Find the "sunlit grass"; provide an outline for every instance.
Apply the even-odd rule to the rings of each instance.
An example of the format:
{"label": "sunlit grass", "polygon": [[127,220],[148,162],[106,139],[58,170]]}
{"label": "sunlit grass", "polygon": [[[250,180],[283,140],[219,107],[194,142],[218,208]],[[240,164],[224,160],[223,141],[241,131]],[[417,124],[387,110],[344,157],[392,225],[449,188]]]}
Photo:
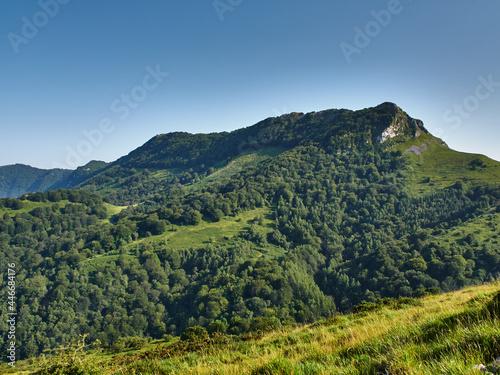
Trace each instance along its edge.
{"label": "sunlit grass", "polygon": [[220,162],[215,165],[215,172],[196,183],[186,185],[188,191],[192,191],[204,186],[212,182],[226,179],[250,167],[253,167],[264,161],[277,156],[287,150],[285,147],[267,147],[262,149],[243,153],[233,158],[227,162]]}
{"label": "sunlit grass", "polygon": [[[500,163],[483,155],[458,152],[451,149],[441,144],[441,140],[428,134],[422,134],[421,136],[413,138],[402,144],[396,145],[393,149],[403,152],[407,150],[412,146],[417,146],[423,149],[423,143],[427,145],[426,150],[419,155],[411,153],[404,157],[409,161],[409,165],[405,173],[406,179],[406,187],[412,194],[417,195],[429,193],[452,186],[459,180],[466,186],[472,187],[478,185],[499,187],[500,183]],[[478,159],[484,163],[485,167],[473,168],[470,164],[474,159]]]}
{"label": "sunlit grass", "polygon": [[[294,327],[273,332],[247,340],[233,340],[223,344],[207,345],[196,351],[179,352],[168,358],[155,358],[136,360],[116,371],[111,370],[102,374],[291,374],[473,374],[472,366],[481,363],[489,364],[500,352],[500,318],[499,301],[500,283],[496,282],[488,285],[467,288],[453,293],[426,297],[413,303],[395,307],[381,306],[372,311],[353,314],[335,316],[328,320],[306,326]],[[143,352],[154,351],[155,343],[144,349]],[[498,302],[495,308],[492,302],[494,298]]]}
{"label": "sunlit grass", "polygon": [[[43,202],[35,202],[27,200],[22,201],[23,207],[19,209],[14,210],[9,208],[0,208],[0,216],[2,216],[6,213],[12,217],[16,215],[21,213],[25,213],[29,212],[38,207],[50,207],[54,206],[59,209],[71,203],[67,200],[62,200],[58,202],[49,202],[51,201]],[[75,204],[74,202],[70,204]]]}
{"label": "sunlit grass", "polygon": [[[263,233],[267,233],[271,232],[273,227],[269,208],[264,207],[246,211],[234,217],[224,217],[218,222],[203,221],[199,224],[195,226],[185,226],[171,225],[164,234],[140,239],[129,244],[125,248],[125,257],[133,257],[129,251],[139,244],[161,244],[161,247],[176,250],[195,249],[204,247],[211,243],[215,245],[222,244],[227,245],[237,240],[238,236],[248,230],[256,218],[262,217],[260,229]],[[116,250],[108,253],[99,255],[85,261],[85,268],[88,269],[100,264],[117,261],[120,255],[120,251]],[[283,255],[283,249],[272,244],[267,244],[263,249],[254,244],[255,249],[253,249],[255,257],[265,256],[271,258],[277,257]],[[110,207],[116,211],[119,211],[120,207],[114,206]]]}

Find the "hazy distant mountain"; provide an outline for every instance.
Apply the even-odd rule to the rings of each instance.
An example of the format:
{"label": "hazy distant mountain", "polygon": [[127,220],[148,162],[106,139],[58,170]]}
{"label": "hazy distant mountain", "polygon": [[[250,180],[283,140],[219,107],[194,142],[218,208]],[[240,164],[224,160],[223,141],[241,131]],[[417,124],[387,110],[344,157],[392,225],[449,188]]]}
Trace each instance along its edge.
{"label": "hazy distant mountain", "polygon": [[69,176],[72,172],[71,170],[57,169],[48,170],[35,168],[27,165],[19,164],[3,166],[0,167],[0,197],[17,197],[28,192],[44,191],[53,185]]}
{"label": "hazy distant mountain", "polygon": [[72,188],[90,177],[97,171],[107,166],[107,163],[100,161],[90,161],[87,165],[77,168],[75,171],[63,169],[41,169],[22,164],[0,166],[0,198],[11,197],[17,197],[30,192],[45,191],[53,189],[66,188]]}

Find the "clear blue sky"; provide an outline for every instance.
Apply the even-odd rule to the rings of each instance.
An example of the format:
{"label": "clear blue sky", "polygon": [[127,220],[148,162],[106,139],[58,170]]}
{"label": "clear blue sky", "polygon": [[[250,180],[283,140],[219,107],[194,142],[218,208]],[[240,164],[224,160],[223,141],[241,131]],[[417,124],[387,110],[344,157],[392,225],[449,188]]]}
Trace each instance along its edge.
{"label": "clear blue sky", "polygon": [[251,125],[265,118],[294,111],[304,112],[333,108],[359,109],[374,106],[392,100],[414,117],[422,119],[429,130],[444,139],[455,150],[485,154],[500,161],[500,29],[498,0],[469,1],[461,0],[424,1],[410,0],[309,1],[229,0],[171,0],[129,1],[25,0],[3,2],[0,17],[0,113],[1,134],[0,165],[19,163],[45,168],[81,165],[93,159],[112,161],[141,145],[156,134],[175,131],[202,132],[228,131]]}

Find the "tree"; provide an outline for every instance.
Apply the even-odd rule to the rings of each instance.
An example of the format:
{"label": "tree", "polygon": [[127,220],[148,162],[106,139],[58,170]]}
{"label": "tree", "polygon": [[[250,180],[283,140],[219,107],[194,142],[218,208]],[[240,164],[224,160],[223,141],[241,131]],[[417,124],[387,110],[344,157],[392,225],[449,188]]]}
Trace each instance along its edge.
{"label": "tree", "polygon": [[201,222],[202,218],[202,216],[200,212],[196,210],[192,210],[188,212],[187,211],[186,219],[186,223],[190,225],[197,225]]}
{"label": "tree", "polygon": [[208,334],[207,330],[203,327],[199,326],[192,326],[194,327],[189,327],[181,334],[180,339],[183,341],[204,341],[208,340]]}

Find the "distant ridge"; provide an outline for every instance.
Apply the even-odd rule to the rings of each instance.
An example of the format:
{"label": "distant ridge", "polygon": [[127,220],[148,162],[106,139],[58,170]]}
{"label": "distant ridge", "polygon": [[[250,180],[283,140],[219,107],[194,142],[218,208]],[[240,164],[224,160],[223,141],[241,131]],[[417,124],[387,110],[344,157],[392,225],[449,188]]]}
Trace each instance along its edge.
{"label": "distant ridge", "polygon": [[27,193],[41,191],[63,188],[72,188],[89,178],[96,172],[105,167],[108,163],[100,161],[91,161],[86,165],[78,168],[74,171],[65,169],[41,169],[22,164],[17,164],[4,166],[0,166],[0,198],[4,198],[8,197],[15,198]]}
{"label": "distant ridge", "polygon": [[0,167],[0,197],[17,197],[28,192],[44,191],[53,185],[69,176],[73,172],[69,170],[59,169],[53,169],[47,170],[37,168],[22,164],[14,164]]}

